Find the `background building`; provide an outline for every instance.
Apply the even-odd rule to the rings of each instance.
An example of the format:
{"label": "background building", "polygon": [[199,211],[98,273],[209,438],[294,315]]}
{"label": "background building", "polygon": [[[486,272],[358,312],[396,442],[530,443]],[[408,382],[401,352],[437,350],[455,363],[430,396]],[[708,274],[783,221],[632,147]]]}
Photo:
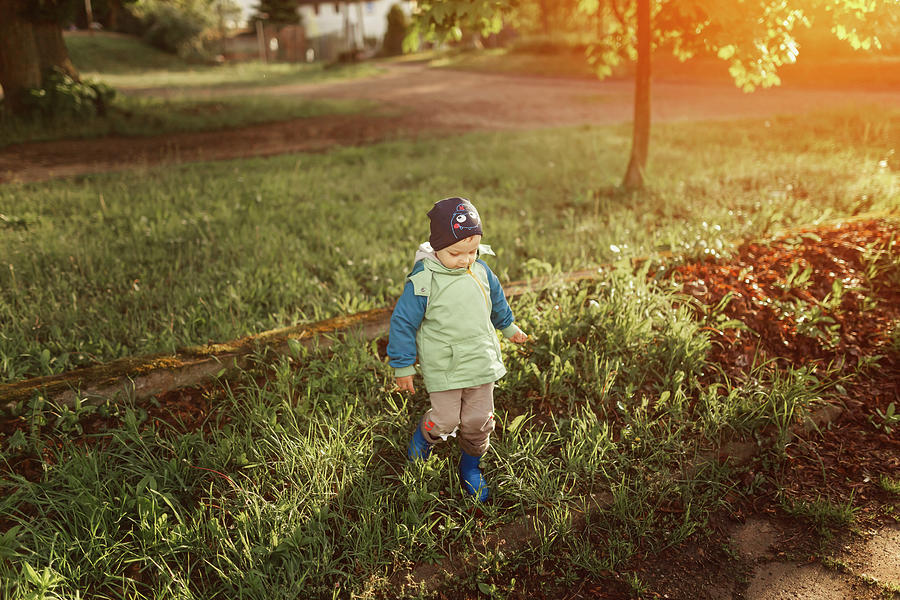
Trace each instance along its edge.
{"label": "background building", "polygon": [[[335,60],[353,53],[376,53],[380,47],[387,28],[387,15],[393,5],[398,3],[408,15],[416,3],[412,1],[387,0],[323,2],[312,0],[298,0],[299,8],[302,18],[302,33],[292,28],[284,31],[268,26],[264,28],[264,45],[268,60],[281,60],[295,62],[300,57],[304,60]],[[243,52],[232,55],[234,59],[251,57],[256,46],[256,56],[260,54],[260,45],[250,39],[257,34],[251,30],[240,43]],[[245,24],[255,12],[257,0],[239,0]]]}

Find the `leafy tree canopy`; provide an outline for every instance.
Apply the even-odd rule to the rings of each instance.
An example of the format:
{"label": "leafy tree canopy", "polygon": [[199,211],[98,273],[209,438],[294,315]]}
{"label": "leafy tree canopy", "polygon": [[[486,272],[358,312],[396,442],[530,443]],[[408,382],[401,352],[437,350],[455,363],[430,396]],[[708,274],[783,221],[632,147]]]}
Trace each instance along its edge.
{"label": "leafy tree canopy", "polygon": [[[679,58],[686,59],[698,54],[714,55],[728,62],[730,72],[736,84],[747,91],[780,83],[777,73],[779,66],[795,62],[800,50],[795,33],[802,28],[826,28],[853,47],[864,50],[881,48],[883,41],[900,35],[900,3],[896,0],[736,0],[729,2],[714,0],[655,0],[651,3],[652,19],[652,49],[668,48]],[[488,34],[498,32],[506,21],[513,23],[534,8],[535,0],[424,0],[419,4],[407,44],[415,44],[420,37],[431,41],[461,38],[464,29]],[[587,58],[601,78],[610,74],[613,67],[623,60],[636,58],[636,0],[571,0],[563,4],[571,15],[589,17],[596,22],[595,36],[588,48]]]}
{"label": "leafy tree canopy", "polygon": [[299,24],[301,20],[297,0],[260,0],[255,9],[254,20],[261,20],[283,24]]}
{"label": "leafy tree canopy", "polygon": [[385,35],[383,41],[382,51],[385,55],[394,56],[402,54],[403,50],[403,41],[407,34],[408,22],[407,16],[399,4],[393,4],[390,9],[387,15],[387,26]]}
{"label": "leafy tree canopy", "polygon": [[204,57],[207,51],[204,45],[205,39],[218,23],[220,15],[219,8],[224,6],[227,11],[227,4],[217,0],[137,0],[132,11],[141,21],[141,36],[144,41],[160,49],[177,54],[184,58]]}

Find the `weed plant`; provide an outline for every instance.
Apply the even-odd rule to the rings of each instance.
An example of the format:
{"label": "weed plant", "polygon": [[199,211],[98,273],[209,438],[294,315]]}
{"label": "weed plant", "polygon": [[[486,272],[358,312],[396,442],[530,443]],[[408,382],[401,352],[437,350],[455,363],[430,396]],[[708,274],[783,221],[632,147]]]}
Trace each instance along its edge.
{"label": "weed plant", "polygon": [[[748,395],[739,383],[722,382],[723,392],[702,396],[709,339],[699,323],[693,323],[672,287],[625,266],[604,271],[597,282],[554,286],[512,302],[519,321],[534,339],[524,350],[504,344],[509,373],[496,389],[498,429],[484,463],[494,499],[479,513],[462,491],[456,471],[459,451],[455,444],[438,445],[430,461],[407,465],[404,447],[428,400],[423,390],[411,398],[392,392],[392,374],[375,342],[343,339],[328,354],[296,345],[290,355],[257,354],[255,364],[234,380],[214,386],[210,414],[197,426],[187,428],[174,419],[156,420],[157,408],[128,401],[102,406],[58,407],[37,399],[19,410],[28,426],[0,445],[0,579],[5,597],[260,598],[396,597],[398,584],[415,565],[437,561],[457,571],[454,586],[486,594],[528,588],[550,590],[617,573],[633,587],[642,585],[626,568],[634,556],[670,548],[700,531],[734,485],[729,466],[702,460],[721,434],[790,420],[818,396],[802,376],[788,371],[781,383]],[[481,542],[504,535],[528,517],[535,528],[512,547],[489,550]],[[81,422],[99,415],[108,426],[85,433]],[[21,475],[23,460],[35,466],[30,477]],[[779,414],[750,404],[778,406]],[[734,398],[749,398],[736,409]]]}
{"label": "weed plant", "polygon": [[892,478],[886,475],[882,475],[879,479],[879,486],[884,490],[888,492],[892,493],[896,495],[900,495],[900,480]]}
{"label": "weed plant", "polygon": [[630,138],[626,127],[587,127],[523,133],[474,134],[437,140],[401,141],[323,153],[145,169],[126,174],[107,174],[46,183],[0,185],[0,382],[53,373],[126,355],[173,351],[178,347],[229,339],[270,329],[388,305],[399,295],[416,247],[428,234],[425,212],[434,200],[456,193],[474,199],[486,221],[486,241],[498,251],[491,265],[503,282],[669,251],[679,256],[717,256],[727,253],[736,240],[762,237],[791,226],[810,225],[863,212],[894,210],[898,199],[895,146],[898,111],[852,111],[758,121],[655,126],[649,190],[628,195],[617,188]]}
{"label": "weed plant", "polygon": [[780,502],[782,507],[788,515],[809,521],[815,526],[821,537],[829,540],[831,536],[831,528],[849,525],[854,522],[856,513],[860,508],[853,506],[853,498],[851,493],[850,499],[840,502],[836,502],[827,498],[819,497],[814,500],[795,499],[785,496],[780,497]]}

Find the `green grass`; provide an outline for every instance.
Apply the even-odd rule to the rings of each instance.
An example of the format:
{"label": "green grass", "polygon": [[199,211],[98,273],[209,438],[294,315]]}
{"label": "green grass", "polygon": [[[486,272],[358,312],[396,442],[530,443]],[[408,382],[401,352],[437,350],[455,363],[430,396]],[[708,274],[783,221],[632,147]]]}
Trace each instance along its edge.
{"label": "green grass", "polygon": [[844,501],[835,502],[827,498],[818,497],[814,500],[796,499],[785,496],[780,498],[781,505],[787,514],[793,517],[805,520],[815,527],[820,537],[824,540],[831,539],[833,530],[851,525],[855,520],[859,508],[853,505],[853,498],[851,493],[851,497]]}
{"label": "green grass", "polygon": [[255,94],[259,88],[353,77],[370,76],[379,73],[379,68],[371,64],[350,65],[346,67],[328,68],[321,64],[265,64],[254,62],[219,65],[194,65],[150,47],[131,37],[106,34],[66,36],[66,41],[73,61],[84,79],[102,82],[120,91],[105,117],[67,117],[24,119],[0,114],[0,147],[17,143],[114,135],[125,136],[149,136],[198,131],[212,131],[263,123],[333,114],[376,113],[381,109],[374,103],[367,101],[312,99]]}
{"label": "green grass", "polygon": [[154,88],[176,88],[187,94],[193,88],[217,88],[221,93],[231,88],[249,89],[271,86],[313,82],[331,79],[375,75],[381,70],[374,62],[330,68],[323,63],[263,63],[256,61],[215,64],[199,64],[187,62],[175,56],[146,45],[137,38],[115,34],[99,34],[92,36],[81,34],[66,36],[66,44],[73,62],[83,76],[99,80],[116,88],[127,90]]}
{"label": "green grass", "polygon": [[893,478],[886,475],[882,475],[879,479],[879,487],[888,492],[892,493],[896,495],[900,495],[900,480]]}
{"label": "green grass", "polygon": [[359,100],[302,99],[282,97],[250,96],[220,96],[213,99],[204,99],[181,96],[167,98],[147,96],[119,96],[114,102],[107,117],[80,119],[60,118],[49,121],[16,119],[0,120],[5,127],[0,139],[0,147],[17,143],[80,138],[96,138],[115,135],[133,137],[220,130],[257,124],[328,115],[355,114],[359,113],[378,114],[381,110],[375,102]]}
{"label": "green grass", "polygon": [[[25,429],[0,445],[0,473],[24,459],[37,461],[35,481],[9,474],[0,479],[0,513],[5,534],[0,539],[0,591],[13,599],[37,592],[43,580],[45,597],[122,597],[147,598],[398,597],[397,583],[412,565],[438,561],[460,571],[448,586],[485,593],[514,589],[554,596],[582,581],[617,577],[631,587],[644,585],[626,568],[633,557],[661,551],[702,532],[711,513],[723,506],[724,495],[734,487],[729,468],[703,462],[699,457],[728,427],[744,432],[745,412],[726,405],[747,393],[737,383],[733,394],[713,395],[700,404],[685,401],[698,393],[709,339],[678,305],[671,284],[657,283],[627,268],[609,270],[597,283],[558,285],[513,303],[514,310],[534,340],[527,353],[506,349],[509,372],[496,389],[498,429],[484,463],[494,500],[477,513],[458,485],[456,445],[440,446],[427,463],[405,465],[405,444],[428,400],[423,393],[410,398],[390,392],[392,374],[374,344],[345,339],[329,355],[299,348],[290,356],[259,355],[255,368],[210,390],[215,398],[198,428],[153,424],[154,405],[55,406],[38,399],[20,408]],[[537,531],[517,547],[482,552],[474,549],[479,540],[503,533],[528,515],[536,517]],[[799,381],[790,411],[815,401],[817,391]],[[106,425],[85,435],[81,425],[94,416]],[[731,419],[710,418],[730,410]]]}
{"label": "green grass", "polygon": [[82,72],[115,74],[119,73],[128,74],[150,70],[188,70],[193,66],[174,54],[168,53],[143,43],[139,38],[115,33],[95,32],[91,35],[81,32],[63,34],[72,63]]}
{"label": "green grass", "polygon": [[127,73],[86,72],[85,74],[129,93],[151,94],[162,88],[176,88],[185,94],[207,94],[211,91],[218,93],[255,92],[261,88],[377,75],[383,71],[375,63],[363,63],[352,65],[329,67],[322,63],[306,64],[273,63],[265,64],[252,61],[240,63],[228,63],[218,66],[197,66],[175,70],[149,70]]}
{"label": "green grass", "polygon": [[[860,110],[757,121],[656,125],[648,191],[626,195],[617,189],[631,136],[627,127],[596,127],[396,142],[315,154],[159,168],[0,188],[0,373],[6,382],[120,356],[159,351],[389,304],[398,295],[416,245],[428,235],[425,213],[435,199],[457,193],[474,199],[498,256],[490,261],[502,281],[549,274],[550,285],[513,301],[513,311],[533,341],[524,348],[503,344],[508,373],[496,387],[498,429],[484,463],[494,499],[478,513],[458,486],[456,445],[439,446],[428,463],[405,464],[405,443],[428,402],[424,392],[410,398],[392,392],[392,374],[374,343],[341,339],[329,354],[296,346],[290,355],[258,354],[253,368],[212,386],[208,398],[192,403],[200,417],[190,426],[154,420],[160,409],[153,401],[57,406],[37,396],[14,409],[22,429],[0,438],[0,597],[178,598],[394,598],[409,568],[433,561],[459,570],[444,591],[468,596],[557,597],[586,581],[614,580],[637,593],[649,585],[629,569],[633,561],[705,535],[711,518],[741,486],[744,474],[705,459],[731,434],[750,438],[758,431],[785,433],[831,392],[828,373],[758,364],[745,380],[727,380],[708,362],[709,332],[672,283],[633,269],[629,259],[669,250],[680,256],[725,256],[736,241],[868,211],[896,210],[898,195],[894,149],[900,112]],[[824,502],[785,504],[785,508],[824,526],[852,522],[855,508]],[[528,516],[538,525],[521,545],[479,550],[484,538],[505,536]],[[563,284],[554,278],[560,271],[606,263],[593,283]],[[873,248],[873,270],[884,261]]]}
{"label": "green grass", "polygon": [[475,134],[436,140],[394,142],[315,154],[155,168],[54,182],[0,186],[0,375],[0,381],[12,381],[130,355],[159,352],[210,341],[223,341],[273,328],[389,305],[399,294],[417,244],[428,237],[426,213],[432,201],[455,193],[471,197],[485,217],[486,241],[498,250],[491,267],[506,281],[667,251],[689,256],[726,254],[736,240],[772,235],[781,228],[818,223],[862,212],[897,208],[895,147],[900,112],[863,110],[755,121],[667,124],[654,127],[648,191],[630,196],[617,190],[631,136],[627,127],[596,127],[520,133]]}

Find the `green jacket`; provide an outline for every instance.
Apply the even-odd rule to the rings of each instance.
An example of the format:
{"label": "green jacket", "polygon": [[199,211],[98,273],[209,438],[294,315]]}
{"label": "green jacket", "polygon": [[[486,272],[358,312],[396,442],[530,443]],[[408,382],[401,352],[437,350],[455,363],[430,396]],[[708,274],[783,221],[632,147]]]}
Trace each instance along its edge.
{"label": "green jacket", "polygon": [[[432,392],[476,386],[497,380],[506,373],[496,330],[500,328],[505,336],[512,337],[518,330],[498,280],[483,261],[478,260],[468,269],[449,269],[435,259],[426,258],[416,263],[392,316],[388,354],[397,377],[414,373],[412,365],[417,354],[427,391]],[[415,334],[415,349],[408,348],[413,330]]]}

